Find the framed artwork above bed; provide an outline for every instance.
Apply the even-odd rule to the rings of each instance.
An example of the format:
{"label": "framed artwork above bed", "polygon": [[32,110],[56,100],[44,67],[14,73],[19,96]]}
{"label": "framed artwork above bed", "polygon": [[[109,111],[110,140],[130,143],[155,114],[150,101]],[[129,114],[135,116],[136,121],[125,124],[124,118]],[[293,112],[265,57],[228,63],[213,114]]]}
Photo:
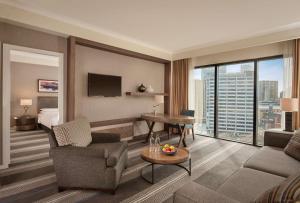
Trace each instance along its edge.
{"label": "framed artwork above bed", "polygon": [[38,79],[38,92],[53,93],[58,93],[58,80],[50,80],[42,79]]}

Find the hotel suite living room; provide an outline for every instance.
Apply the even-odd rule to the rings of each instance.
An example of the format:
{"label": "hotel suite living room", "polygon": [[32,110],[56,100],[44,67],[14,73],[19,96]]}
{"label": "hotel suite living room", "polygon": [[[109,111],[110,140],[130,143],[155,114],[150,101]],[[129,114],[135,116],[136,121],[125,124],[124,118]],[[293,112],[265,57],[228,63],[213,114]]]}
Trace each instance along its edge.
{"label": "hotel suite living room", "polygon": [[2,103],[0,110],[0,203],[50,202],[108,202],[219,203],[282,203],[300,202],[300,11],[300,0],[254,0],[250,1],[234,0],[166,0],[162,1],[126,0],[30,0],[0,0],[0,96]]}

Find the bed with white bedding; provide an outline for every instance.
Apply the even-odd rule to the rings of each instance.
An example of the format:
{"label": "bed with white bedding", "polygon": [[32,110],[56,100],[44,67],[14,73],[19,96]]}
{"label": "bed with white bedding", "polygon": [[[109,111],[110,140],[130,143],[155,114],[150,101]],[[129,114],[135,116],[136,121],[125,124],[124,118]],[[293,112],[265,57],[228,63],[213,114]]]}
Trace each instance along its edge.
{"label": "bed with white bedding", "polygon": [[59,119],[59,113],[58,108],[42,108],[39,113],[38,116],[38,123],[43,125],[50,129],[51,129],[52,126],[58,125]]}
{"label": "bed with white bedding", "polygon": [[58,125],[59,119],[58,101],[58,97],[56,96],[39,96],[37,99],[38,117],[38,124],[49,129],[53,128],[51,127],[57,125]]}

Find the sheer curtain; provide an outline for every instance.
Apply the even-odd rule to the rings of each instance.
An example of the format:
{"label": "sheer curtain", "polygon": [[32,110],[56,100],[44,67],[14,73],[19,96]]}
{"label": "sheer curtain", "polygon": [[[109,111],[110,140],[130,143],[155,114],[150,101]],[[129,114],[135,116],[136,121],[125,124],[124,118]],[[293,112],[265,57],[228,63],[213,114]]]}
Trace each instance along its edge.
{"label": "sheer curtain", "polygon": [[295,42],[294,40],[290,40],[290,41],[285,42],[283,46],[283,58],[284,62],[283,79],[283,97],[286,98],[291,98],[292,96],[292,84],[293,76],[294,62],[295,46]]}

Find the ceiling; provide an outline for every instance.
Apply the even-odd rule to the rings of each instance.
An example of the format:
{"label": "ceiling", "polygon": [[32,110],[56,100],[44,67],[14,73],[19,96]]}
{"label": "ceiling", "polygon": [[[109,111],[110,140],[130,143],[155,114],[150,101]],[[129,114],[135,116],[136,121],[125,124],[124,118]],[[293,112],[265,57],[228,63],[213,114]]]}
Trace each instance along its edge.
{"label": "ceiling", "polygon": [[83,0],[0,0],[0,2],[5,3],[69,23],[96,31],[101,33],[160,50],[171,53],[177,53],[198,47],[206,47],[237,40],[244,39],[279,31],[290,29],[296,27],[300,27],[300,0]]}
{"label": "ceiling", "polygon": [[25,63],[32,64],[48,66],[55,67],[59,67],[59,57],[41,54],[39,54],[31,52],[21,51],[15,50],[11,50],[10,53],[10,61],[13,62]]}

